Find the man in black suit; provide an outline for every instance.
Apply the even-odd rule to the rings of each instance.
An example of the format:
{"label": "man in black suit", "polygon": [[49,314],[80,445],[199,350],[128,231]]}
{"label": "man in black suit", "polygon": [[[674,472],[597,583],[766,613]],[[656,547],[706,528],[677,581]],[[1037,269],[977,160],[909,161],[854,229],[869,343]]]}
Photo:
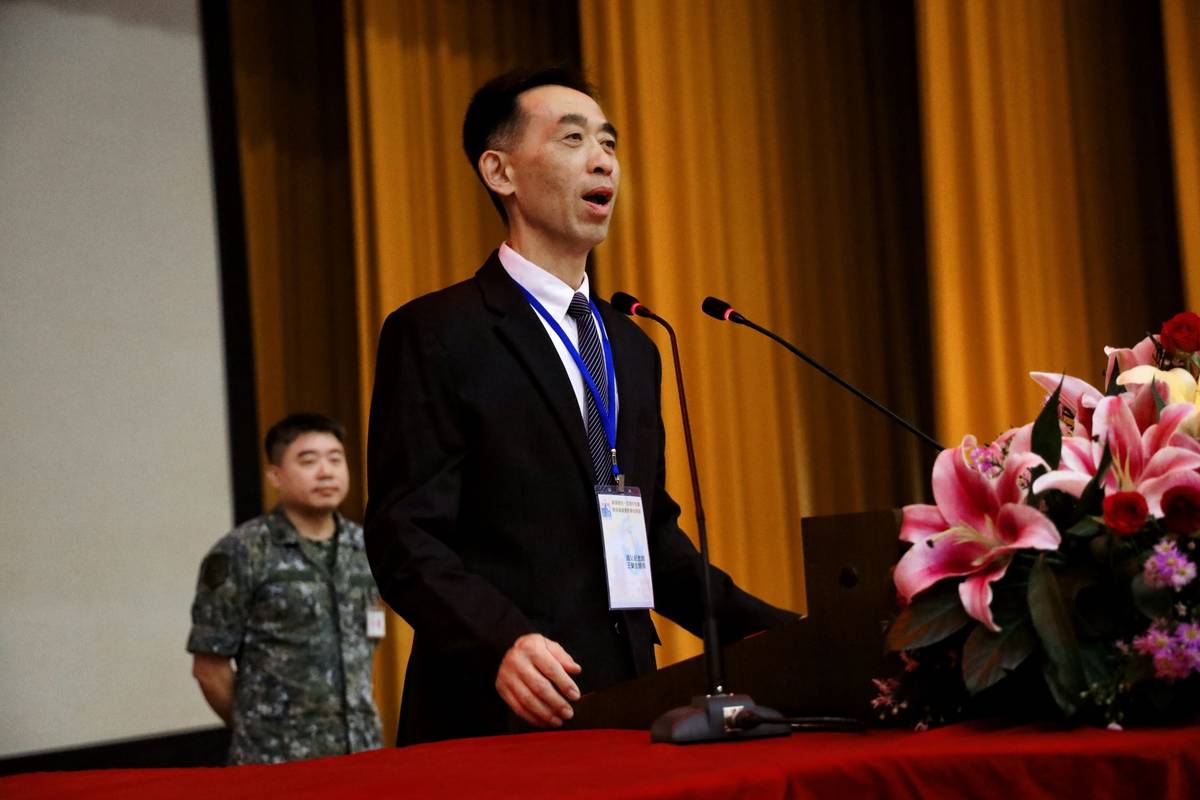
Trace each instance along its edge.
{"label": "man in black suit", "polygon": [[[369,425],[366,542],[371,565],[384,599],[416,629],[397,734],[400,744],[520,730],[517,718],[534,727],[557,727],[572,716],[571,703],[581,695],[655,669],[656,632],[646,609],[611,610],[596,487],[621,481],[641,493],[656,609],[698,635],[702,622],[702,579],[700,555],[676,524],[680,508],[665,491],[664,434],[660,413],[661,358],[648,336],[602,301],[590,299],[585,264],[590,249],[605,238],[620,182],[616,132],[582,80],[561,68],[501,76],[478,90],[467,111],[463,135],[466,154],[508,226],[508,238],[471,279],[413,301],[389,315],[381,332]],[[715,605],[723,639],[729,642],[795,617],[743,592],[721,571],[713,571]]]}

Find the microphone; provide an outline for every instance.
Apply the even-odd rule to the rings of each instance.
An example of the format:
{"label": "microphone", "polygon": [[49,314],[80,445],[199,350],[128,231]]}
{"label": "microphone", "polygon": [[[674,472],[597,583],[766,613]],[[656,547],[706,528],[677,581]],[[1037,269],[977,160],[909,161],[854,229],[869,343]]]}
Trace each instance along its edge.
{"label": "microphone", "polygon": [[770,338],[872,407],[879,411],[940,452],[946,448],[934,439],[839,376],[775,333],[753,322],[735,310],[731,304],[709,295],[702,303],[701,308],[704,313],[716,319],[727,321],[748,327]]}
{"label": "microphone", "polygon": [[665,325],[666,321],[656,317],[648,308],[643,305],[635,298],[627,293],[618,291],[612,295],[611,304],[614,308],[624,314],[631,316],[638,316],[655,319]]}
{"label": "microphone", "polygon": [[[702,635],[708,695],[693,697],[691,705],[666,711],[651,725],[652,741],[681,743],[790,734],[791,729],[786,721],[770,722],[781,715],[769,709],[758,707],[749,696],[727,693],[724,684],[724,663],[712,604],[711,571],[706,522],[701,496],[676,334],[671,324],[625,292],[616,292],[611,299],[612,306],[623,314],[651,319],[666,329],[670,339],[692,486],[702,562],[704,619]],[[730,723],[734,715],[743,710],[756,709],[769,713],[757,716],[766,724],[738,727]]]}
{"label": "microphone", "polygon": [[702,303],[702,309],[704,313],[717,319],[732,321],[739,324],[745,324],[749,321],[728,303],[712,296],[707,296]]}

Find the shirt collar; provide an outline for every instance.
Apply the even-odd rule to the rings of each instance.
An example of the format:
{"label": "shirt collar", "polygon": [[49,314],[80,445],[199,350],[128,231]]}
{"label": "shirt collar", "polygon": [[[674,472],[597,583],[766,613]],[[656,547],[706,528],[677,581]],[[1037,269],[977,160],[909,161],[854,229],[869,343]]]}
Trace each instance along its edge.
{"label": "shirt collar", "polygon": [[525,258],[514,250],[505,242],[499,246],[499,260],[509,276],[537,299],[556,320],[564,320],[568,319],[567,311],[575,293],[582,293],[585,298],[590,298],[589,277],[585,271],[581,285],[577,290],[573,289],[559,278]]}
{"label": "shirt collar", "polygon": [[[277,505],[267,516],[268,525],[273,541],[278,544],[289,544],[300,545],[301,537],[286,515],[281,505]],[[352,535],[353,531],[340,511],[334,510],[335,530],[334,537],[338,539],[339,545],[360,546]]]}

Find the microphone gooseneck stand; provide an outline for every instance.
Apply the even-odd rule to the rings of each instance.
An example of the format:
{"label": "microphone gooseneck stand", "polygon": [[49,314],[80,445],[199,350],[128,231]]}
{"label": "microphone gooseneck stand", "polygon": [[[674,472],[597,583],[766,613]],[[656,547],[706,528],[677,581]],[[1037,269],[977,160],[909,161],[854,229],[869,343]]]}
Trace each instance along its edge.
{"label": "microphone gooseneck stand", "polygon": [[945,449],[941,444],[906,420],[890,410],[772,331],[753,322],[734,309],[732,305],[720,299],[710,296],[703,299],[702,308],[704,313],[716,319],[730,322],[748,327],[773,340],[875,409],[906,429],[939,452]]}
{"label": "microphone gooseneck stand", "polygon": [[711,573],[706,524],[700,492],[676,335],[670,324],[626,293],[618,292],[611,298],[614,308],[630,316],[640,316],[655,321],[667,330],[671,344],[693,491],[703,573],[704,606],[703,642],[708,694],[693,697],[690,705],[669,710],[657,718],[651,728],[651,741],[677,744],[786,735],[791,732],[791,720],[782,717],[774,710],[757,706],[749,695],[728,693],[725,687],[723,656],[712,606]]}

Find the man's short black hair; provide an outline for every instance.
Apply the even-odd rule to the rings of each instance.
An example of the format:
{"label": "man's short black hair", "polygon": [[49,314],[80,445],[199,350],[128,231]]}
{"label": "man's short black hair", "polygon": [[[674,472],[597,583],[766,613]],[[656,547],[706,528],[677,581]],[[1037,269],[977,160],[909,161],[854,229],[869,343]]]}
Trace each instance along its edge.
{"label": "man's short black hair", "polygon": [[302,435],[315,432],[331,434],[344,445],[346,433],[344,426],[336,420],[319,413],[303,412],[289,415],[272,426],[266,434],[264,445],[267,458],[270,464],[279,465],[286,448]]}
{"label": "man's short black hair", "polygon": [[[490,80],[475,93],[468,106],[463,125],[463,147],[469,162],[482,182],[478,164],[481,154],[490,149],[501,150],[511,146],[522,132],[525,120],[520,111],[518,96],[524,92],[545,85],[562,86],[579,91],[594,98],[595,90],[577,70],[564,65],[556,65],[507,72]],[[504,221],[508,221],[500,197],[489,189],[490,198]]]}

